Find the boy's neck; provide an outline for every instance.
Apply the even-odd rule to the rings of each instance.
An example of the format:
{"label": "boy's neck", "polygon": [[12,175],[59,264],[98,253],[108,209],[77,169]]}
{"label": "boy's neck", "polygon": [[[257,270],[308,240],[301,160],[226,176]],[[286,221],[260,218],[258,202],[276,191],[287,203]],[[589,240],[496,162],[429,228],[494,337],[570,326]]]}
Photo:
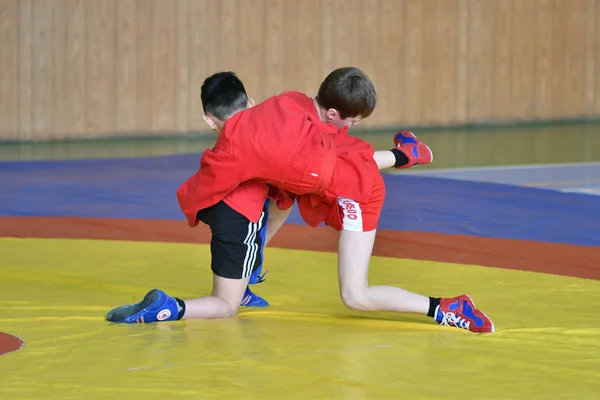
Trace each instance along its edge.
{"label": "boy's neck", "polygon": [[319,116],[320,121],[325,123],[327,122],[325,114],[326,112],[327,111],[323,109],[318,102],[316,98],[313,98],[312,101],[318,116]]}

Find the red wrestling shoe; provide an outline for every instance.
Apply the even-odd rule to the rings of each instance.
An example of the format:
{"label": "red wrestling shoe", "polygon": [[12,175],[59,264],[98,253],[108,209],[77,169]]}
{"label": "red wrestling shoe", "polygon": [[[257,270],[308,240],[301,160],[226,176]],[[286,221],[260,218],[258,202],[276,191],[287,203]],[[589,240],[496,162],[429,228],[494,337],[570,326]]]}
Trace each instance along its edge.
{"label": "red wrestling shoe", "polygon": [[398,169],[411,167],[415,165],[421,165],[430,164],[433,160],[433,155],[431,149],[423,143],[411,132],[406,131],[402,131],[395,134],[394,143],[396,148],[406,155],[409,161],[408,163],[397,167]]}
{"label": "red wrestling shoe", "polygon": [[475,333],[490,333],[494,332],[494,326],[490,318],[483,312],[475,307],[474,303],[468,295],[463,295],[452,298],[442,298],[438,307],[436,308],[434,316],[435,320],[438,324],[465,329]]}

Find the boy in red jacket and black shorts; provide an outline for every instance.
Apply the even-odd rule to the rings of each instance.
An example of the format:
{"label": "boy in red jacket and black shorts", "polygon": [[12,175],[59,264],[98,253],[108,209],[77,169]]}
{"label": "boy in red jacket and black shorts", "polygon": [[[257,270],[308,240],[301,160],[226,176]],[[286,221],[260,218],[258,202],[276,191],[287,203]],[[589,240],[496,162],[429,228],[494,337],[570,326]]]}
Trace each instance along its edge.
{"label": "boy in red jacket and black shorts", "polygon": [[[313,227],[324,222],[340,232],[338,267],[341,298],[347,307],[364,311],[391,311],[417,313],[430,316],[439,324],[453,326],[480,333],[494,331],[493,322],[465,295],[449,298],[427,297],[390,286],[369,286],[367,282],[368,268],[379,218],[385,195],[385,188],[379,168],[392,166],[405,168],[420,163],[432,162],[431,151],[409,132],[400,132],[395,139],[396,149],[384,152],[375,152],[373,147],[364,141],[347,135],[347,129],[370,115],[375,108],[376,94],[370,79],[357,68],[341,68],[330,73],[321,85],[317,97],[312,99],[298,92],[286,92],[233,115],[223,126],[215,146],[203,154],[199,171],[178,189],[178,200],[190,226],[196,226],[200,220],[210,224],[206,216],[212,212],[214,218],[222,220],[225,213],[213,211],[225,207],[255,224],[264,218],[264,202],[268,190],[282,213],[297,201],[302,218]],[[111,312],[108,319],[117,322],[149,322],[178,319],[228,317],[235,315],[248,280],[250,266],[244,266],[239,274],[239,262],[228,262],[217,274],[212,296],[184,301],[171,297],[156,289],[148,293],[143,301],[135,305],[119,307]],[[243,196],[246,200],[235,203],[226,199],[245,185],[251,185],[255,196]],[[256,195],[262,190],[263,196]]]}

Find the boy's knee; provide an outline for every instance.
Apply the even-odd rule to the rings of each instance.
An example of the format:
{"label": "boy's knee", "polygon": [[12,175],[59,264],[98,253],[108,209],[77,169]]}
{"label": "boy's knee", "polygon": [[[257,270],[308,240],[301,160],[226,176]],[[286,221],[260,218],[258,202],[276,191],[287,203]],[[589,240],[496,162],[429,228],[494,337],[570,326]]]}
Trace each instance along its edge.
{"label": "boy's knee", "polygon": [[366,290],[362,289],[346,288],[342,288],[340,293],[342,301],[346,307],[353,309],[363,311],[367,311],[371,308],[366,294]]}
{"label": "boy's knee", "polygon": [[[239,309],[239,304],[232,304],[228,299],[216,296],[218,298],[221,300],[216,308],[216,318],[231,318],[236,316]],[[212,304],[217,304],[216,302]]]}
{"label": "boy's knee", "polygon": [[228,306],[224,311],[225,315],[223,316],[226,318],[232,318],[236,316],[239,309],[239,304],[237,304],[235,305],[226,300],[225,301]]}
{"label": "boy's knee", "polygon": [[230,307],[229,312],[227,316],[228,318],[232,318],[236,316],[239,309],[239,307]]}

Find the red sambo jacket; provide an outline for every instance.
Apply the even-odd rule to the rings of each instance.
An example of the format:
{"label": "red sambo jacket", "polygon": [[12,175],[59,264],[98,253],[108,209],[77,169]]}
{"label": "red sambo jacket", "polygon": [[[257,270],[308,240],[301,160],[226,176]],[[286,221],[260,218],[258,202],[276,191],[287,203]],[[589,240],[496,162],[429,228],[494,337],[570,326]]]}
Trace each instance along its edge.
{"label": "red sambo jacket", "polygon": [[340,131],[333,125],[321,122],[311,99],[300,92],[286,92],[268,99],[262,103],[237,113],[227,121],[213,148],[204,152],[200,161],[200,169],[178,189],[177,195],[180,206],[191,227],[198,225],[197,212],[222,200],[254,223],[258,220],[269,190],[266,184],[271,185],[271,197],[277,200],[281,209],[288,209],[297,197],[301,215],[308,224],[315,226],[327,219],[336,203],[337,197],[347,197],[359,202],[368,202],[373,184],[373,174],[379,172],[373,158],[374,148],[365,141],[347,135],[347,129]]}

